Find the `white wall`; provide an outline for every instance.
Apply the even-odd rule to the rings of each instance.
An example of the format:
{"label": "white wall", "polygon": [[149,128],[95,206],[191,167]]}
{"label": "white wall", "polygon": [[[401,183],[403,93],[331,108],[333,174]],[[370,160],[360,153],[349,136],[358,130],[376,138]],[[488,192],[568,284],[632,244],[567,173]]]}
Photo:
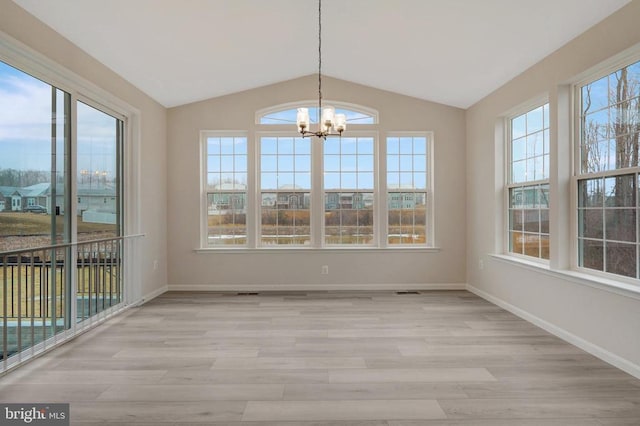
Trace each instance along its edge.
{"label": "white wall", "polygon": [[[167,279],[166,268],[166,204],[166,109],[157,103],[120,77],[22,9],[10,0],[0,0],[0,30],[11,37],[123,101],[140,112],[140,139],[139,154],[141,161],[133,166],[133,172],[139,176],[140,215],[140,232],[145,233],[146,237],[138,243],[140,255],[138,262],[140,277],[139,287],[135,293],[136,297],[146,297],[162,291],[166,288]],[[158,268],[154,269],[154,260],[158,260]]]}
{"label": "white wall", "polygon": [[[468,190],[467,241],[468,245],[467,268],[470,288],[528,318],[636,375],[640,375],[640,298],[625,292],[615,293],[586,285],[588,281],[547,273],[541,270],[503,261],[488,255],[501,252],[500,242],[496,240],[504,226],[502,206],[504,179],[502,145],[500,140],[496,141],[496,120],[507,111],[535,97],[546,94],[550,95],[552,112],[556,110],[555,99],[568,92],[567,84],[577,76],[615,55],[640,43],[640,1],[636,0],[577,38],[467,110],[467,186]],[[568,244],[565,240],[569,234],[567,217],[572,213],[568,206],[567,178],[571,164],[568,132],[569,126],[567,109],[560,108],[555,119],[559,126],[551,129],[552,151],[560,154],[551,182],[560,197],[551,200],[552,241],[552,264],[559,268],[568,267]],[[558,143],[554,150],[554,137]],[[481,259],[485,268],[479,267]]]}
{"label": "white wall", "polygon": [[[435,192],[436,245],[442,249],[437,252],[359,250],[355,251],[317,250],[256,251],[239,253],[196,253],[200,243],[200,219],[199,131],[204,130],[247,130],[249,143],[255,142],[255,111],[274,105],[316,98],[317,76],[313,75],[273,85],[170,109],[168,113],[169,199],[169,283],[171,289],[345,289],[368,288],[425,288],[436,285],[441,287],[453,284],[460,288],[465,282],[465,123],[463,110],[395,94],[327,77],[323,79],[324,98],[367,106],[380,111],[379,138],[385,137],[388,131],[433,131],[435,135]],[[329,275],[320,275],[321,265],[329,265]]]}

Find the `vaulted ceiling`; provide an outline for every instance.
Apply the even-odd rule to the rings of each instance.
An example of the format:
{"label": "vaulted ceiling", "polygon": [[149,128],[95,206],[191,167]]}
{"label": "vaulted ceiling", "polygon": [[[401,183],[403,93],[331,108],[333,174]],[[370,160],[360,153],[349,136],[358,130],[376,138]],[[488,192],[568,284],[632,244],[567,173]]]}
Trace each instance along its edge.
{"label": "vaulted ceiling", "polygon": [[[626,4],[630,0],[324,0],[322,6],[323,48],[323,74],[349,81],[462,108],[468,107]],[[253,88],[306,75],[317,73],[317,24],[318,2],[312,0],[13,0],[19,5],[163,105],[170,107]]]}

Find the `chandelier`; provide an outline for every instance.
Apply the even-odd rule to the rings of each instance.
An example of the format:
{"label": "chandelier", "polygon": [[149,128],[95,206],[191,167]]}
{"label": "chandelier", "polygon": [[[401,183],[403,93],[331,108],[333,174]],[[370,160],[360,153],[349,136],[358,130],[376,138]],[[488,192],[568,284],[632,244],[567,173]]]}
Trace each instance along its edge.
{"label": "chandelier", "polygon": [[346,127],[346,114],[336,114],[334,107],[328,106],[322,107],[322,42],[321,37],[322,33],[321,14],[321,0],[318,0],[318,111],[318,115],[321,112],[318,122],[318,130],[314,132],[309,130],[310,121],[308,108],[298,108],[296,121],[299,133],[304,137],[310,137],[314,136],[325,140],[329,136],[341,136]]}

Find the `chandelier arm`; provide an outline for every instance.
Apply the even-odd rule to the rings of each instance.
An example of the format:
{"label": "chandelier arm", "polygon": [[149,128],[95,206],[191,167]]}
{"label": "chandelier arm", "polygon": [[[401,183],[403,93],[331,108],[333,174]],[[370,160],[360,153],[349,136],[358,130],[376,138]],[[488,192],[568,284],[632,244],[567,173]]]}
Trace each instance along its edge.
{"label": "chandelier arm", "polygon": [[305,130],[298,132],[300,133],[302,138],[310,137],[314,137],[321,138],[325,140],[330,136],[337,136],[341,138],[342,136],[342,132],[334,133],[330,132],[318,131],[314,132]]}

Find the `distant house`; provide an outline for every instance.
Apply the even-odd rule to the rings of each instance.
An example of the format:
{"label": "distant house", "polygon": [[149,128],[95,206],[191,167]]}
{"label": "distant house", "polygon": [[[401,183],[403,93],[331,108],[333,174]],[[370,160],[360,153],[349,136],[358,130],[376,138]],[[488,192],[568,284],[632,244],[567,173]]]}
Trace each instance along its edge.
{"label": "distant house", "polygon": [[395,193],[390,193],[388,201],[388,207],[393,210],[398,209],[413,209],[418,206],[425,205],[425,194],[417,192],[393,192]]}
{"label": "distant house", "polygon": [[45,207],[46,207],[49,212],[48,203],[49,197],[48,193],[49,187],[49,183],[42,183],[24,187],[14,187],[0,186],[0,211],[24,211],[27,207],[39,205]]}
{"label": "distant house", "polygon": [[[0,211],[25,211],[28,207],[37,205],[45,207],[48,214],[55,210],[57,214],[64,214],[64,186],[58,185],[55,189],[55,203],[51,201],[53,197],[51,183],[41,183],[25,187],[14,187],[0,186]],[[82,183],[77,186],[77,214],[82,217],[84,222],[115,223],[117,206],[116,188],[111,182],[101,182],[99,183]]]}
{"label": "distant house", "polygon": [[373,197],[372,193],[350,192],[347,193],[343,192],[327,192],[325,195],[325,210],[348,209],[354,209],[358,210],[365,209],[369,209],[373,207]]}
{"label": "distant house", "polygon": [[14,198],[14,194],[17,188],[14,187],[0,186],[0,212],[5,211],[12,211],[15,204]]}
{"label": "distant house", "polygon": [[246,207],[246,186],[247,185],[235,182],[225,182],[215,185],[209,190],[208,203],[208,213],[211,215],[223,215],[232,211],[236,212],[244,212]]}
{"label": "distant house", "polygon": [[272,208],[280,210],[301,209],[310,209],[310,192],[298,186],[288,184],[280,186],[277,191],[271,192],[263,192],[262,197],[262,207],[267,208]]}

